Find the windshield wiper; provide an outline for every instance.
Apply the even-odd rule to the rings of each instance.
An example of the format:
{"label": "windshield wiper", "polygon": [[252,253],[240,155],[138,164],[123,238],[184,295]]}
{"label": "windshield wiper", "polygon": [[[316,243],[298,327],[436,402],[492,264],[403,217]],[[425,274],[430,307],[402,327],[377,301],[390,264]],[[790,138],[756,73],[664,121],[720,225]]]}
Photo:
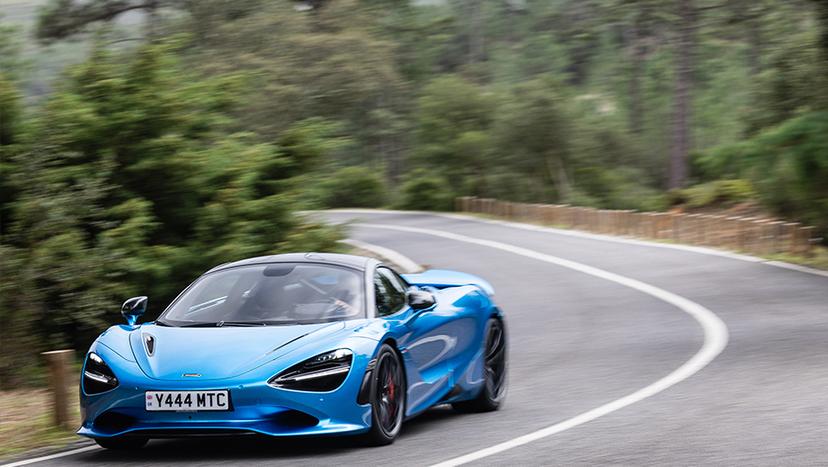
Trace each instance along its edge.
{"label": "windshield wiper", "polygon": [[264,326],[268,325],[264,322],[256,322],[234,321],[221,321],[216,323],[216,327],[231,326],[249,327],[253,326],[257,327],[260,326]]}
{"label": "windshield wiper", "polygon": [[[174,327],[185,327],[189,328],[200,327],[261,327],[277,323],[273,323],[258,321],[220,321],[218,322],[199,322],[177,325]],[[294,324],[292,322],[288,324]]]}

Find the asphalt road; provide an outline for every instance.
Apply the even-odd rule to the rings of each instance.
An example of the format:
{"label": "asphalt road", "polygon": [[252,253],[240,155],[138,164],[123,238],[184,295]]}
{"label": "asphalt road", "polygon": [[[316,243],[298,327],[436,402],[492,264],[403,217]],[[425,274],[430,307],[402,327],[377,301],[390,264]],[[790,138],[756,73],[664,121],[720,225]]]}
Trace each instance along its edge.
{"label": "asphalt road", "polygon": [[[331,212],[325,217],[338,222],[360,218],[358,222],[449,232],[482,241],[476,244],[414,231],[389,230],[353,224],[350,237],[398,251],[423,265],[465,271],[485,277],[496,287],[496,300],[507,313],[510,336],[510,389],[505,407],[496,413],[464,415],[440,406],[407,423],[395,445],[379,448],[356,447],[348,438],[273,441],[255,437],[151,441],[147,448],[135,453],[109,452],[99,449],[37,463],[41,465],[99,464],[268,465],[430,465],[472,453],[575,417],[652,384],[677,369],[698,352],[708,338],[697,320],[674,305],[630,287],[539,259],[543,255],[554,255],[663,289],[709,309],[725,323],[730,334],[726,349],[704,368],[673,386],[597,419],[474,461],[481,465],[643,465],[828,465],[828,278],[764,264],[669,248],[624,243],[427,214]],[[491,247],[487,241],[519,247],[539,257]]]}

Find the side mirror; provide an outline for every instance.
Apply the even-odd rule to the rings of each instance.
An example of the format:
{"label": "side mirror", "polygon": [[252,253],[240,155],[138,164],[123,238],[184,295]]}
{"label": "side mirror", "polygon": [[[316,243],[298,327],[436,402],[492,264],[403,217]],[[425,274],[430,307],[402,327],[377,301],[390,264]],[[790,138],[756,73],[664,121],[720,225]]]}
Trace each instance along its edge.
{"label": "side mirror", "polygon": [[121,313],[129,325],[135,325],[139,317],[145,313],[148,301],[148,297],[144,296],[139,296],[131,298],[124,302],[121,309]]}
{"label": "side mirror", "polygon": [[407,301],[409,305],[413,310],[418,311],[429,309],[436,305],[435,297],[430,293],[426,291],[417,289],[412,289],[407,292]]}

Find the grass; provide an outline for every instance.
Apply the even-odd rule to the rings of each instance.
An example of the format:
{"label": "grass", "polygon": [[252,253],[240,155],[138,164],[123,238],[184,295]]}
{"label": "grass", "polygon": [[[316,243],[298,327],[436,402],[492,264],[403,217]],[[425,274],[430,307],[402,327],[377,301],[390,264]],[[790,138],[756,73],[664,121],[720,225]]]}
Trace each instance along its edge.
{"label": "grass", "polygon": [[806,257],[796,256],[785,254],[770,255],[766,256],[769,259],[802,265],[817,269],[828,270],[828,247],[820,246],[815,246],[812,250],[811,256]]}
{"label": "grass", "polygon": [[[59,447],[78,441],[78,437],[75,433],[75,429],[62,429],[53,426],[51,392],[47,389],[37,389],[28,388],[5,391],[0,391],[0,448],[0,458],[8,458],[33,449]],[[70,415],[73,428],[80,425],[80,417],[78,399],[78,384],[72,384],[70,391]]]}

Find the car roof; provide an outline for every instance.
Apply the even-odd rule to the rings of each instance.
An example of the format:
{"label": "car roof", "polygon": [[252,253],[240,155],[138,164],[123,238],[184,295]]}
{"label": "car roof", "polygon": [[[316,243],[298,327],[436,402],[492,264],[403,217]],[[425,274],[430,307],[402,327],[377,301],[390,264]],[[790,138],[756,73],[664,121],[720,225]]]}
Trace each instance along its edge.
{"label": "car roof", "polygon": [[377,261],[368,257],[347,254],[325,253],[308,252],[306,253],[292,253],[254,257],[228,263],[224,263],[209,270],[205,274],[221,270],[239,266],[273,263],[289,262],[296,263],[322,263],[331,264],[355,268],[361,270],[365,270],[369,264]]}

